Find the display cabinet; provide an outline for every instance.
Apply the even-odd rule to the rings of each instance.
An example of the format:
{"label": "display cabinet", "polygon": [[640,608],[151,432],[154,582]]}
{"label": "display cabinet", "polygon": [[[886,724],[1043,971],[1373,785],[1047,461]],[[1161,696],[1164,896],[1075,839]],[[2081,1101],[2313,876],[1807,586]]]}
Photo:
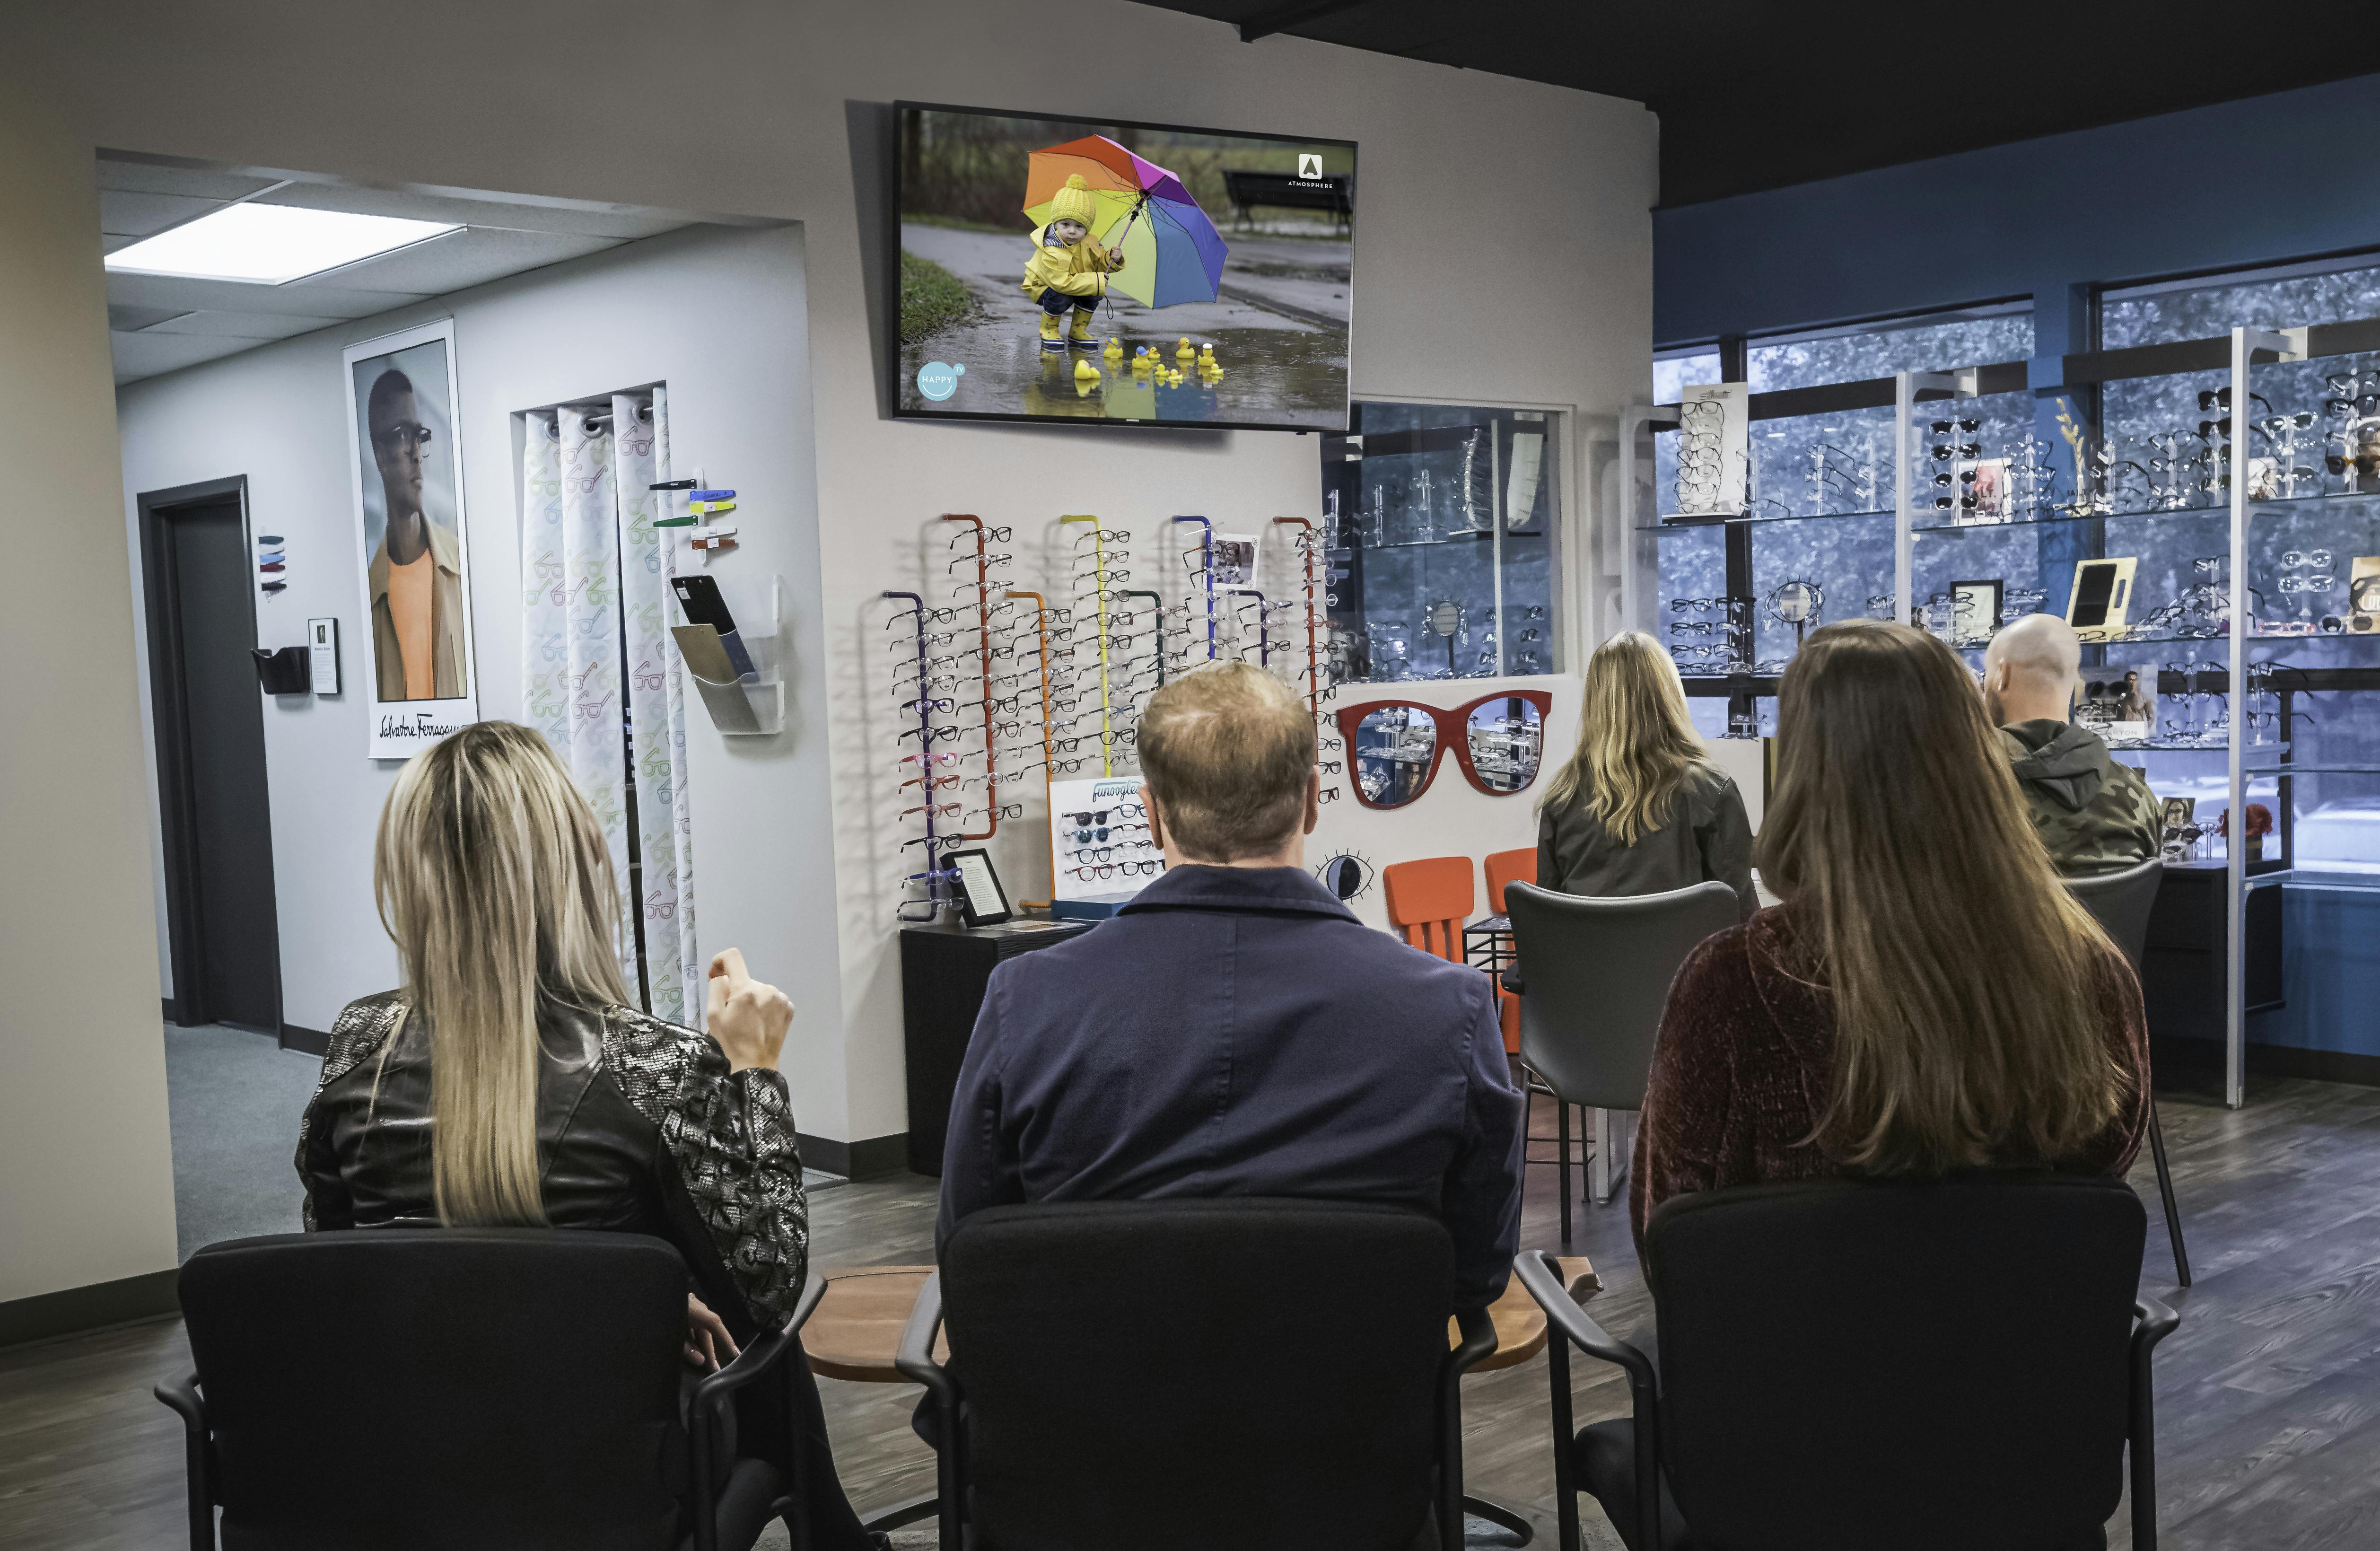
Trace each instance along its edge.
{"label": "display cabinet", "polygon": [[1561,506],[1560,414],[1554,411],[1370,402],[1352,406],[1350,435],[1323,439],[1328,619],[1338,683],[1377,683],[1551,673],[1560,669],[1560,614],[1554,593]]}
{"label": "display cabinet", "polygon": [[[1721,515],[1680,513],[1677,406],[1639,407],[1621,427],[1622,489],[1631,509],[1622,604],[1629,622],[1672,644],[1707,734],[1748,736],[1771,730],[1777,677],[1811,625],[1860,613],[1908,619],[1959,648],[1976,671],[1993,632],[2036,609],[2069,616],[2085,640],[2082,699],[2076,711],[2168,802],[2168,852],[2199,888],[2219,877],[2222,963],[2202,976],[2220,1002],[2222,1088],[2228,1103],[2242,1099],[2246,1014],[2277,1002],[2277,897],[2260,894],[2293,881],[2380,888],[2380,733],[2370,692],[2380,689],[2380,319],[1928,373],[1744,396],[1746,499]],[[1876,456],[1880,423],[1891,450]]]}

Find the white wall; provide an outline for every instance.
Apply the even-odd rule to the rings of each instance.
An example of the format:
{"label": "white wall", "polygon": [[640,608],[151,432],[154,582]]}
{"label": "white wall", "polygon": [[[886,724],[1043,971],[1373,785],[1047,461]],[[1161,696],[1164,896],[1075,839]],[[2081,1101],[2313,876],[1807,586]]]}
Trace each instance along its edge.
{"label": "white wall", "polygon": [[[1609,416],[1648,380],[1655,121],[1634,103],[1284,38],[1243,46],[1230,27],[1119,0],[1084,0],[1062,17],[1017,0],[916,0],[866,6],[738,5],[662,10],[609,0],[494,6],[430,0],[407,12],[414,46],[391,46],[383,14],[283,0],[187,7],[152,0],[95,1],[26,17],[18,37],[91,144],[394,181],[782,217],[803,222],[816,430],[824,689],[802,704],[774,801],[739,813],[758,832],[808,822],[819,791],[795,775],[806,752],[831,745],[834,1001],[804,1006],[797,1097],[807,1132],[857,1140],[905,1129],[889,865],[879,807],[886,745],[870,736],[880,590],[917,571],[935,514],[965,510],[1034,532],[1088,500],[1109,520],[1149,530],[1175,512],[1203,512],[1232,527],[1314,511],[1319,496],[1316,442],[1287,435],[927,425],[882,418],[871,298],[880,284],[882,104],[903,98],[1356,139],[1364,179],[1352,349],[1358,394],[1575,408],[1581,424]],[[1524,804],[1503,803],[1486,830],[1379,834],[1375,859],[1527,843]],[[827,889],[823,876],[771,876],[757,866],[743,898],[786,902]],[[751,329],[737,347],[756,353],[803,347],[793,335]],[[1581,445],[1572,438],[1564,488],[1583,490]],[[1430,793],[1454,823],[1468,794]],[[1600,588],[1573,574],[1572,604]]]}
{"label": "white wall", "polygon": [[120,503],[96,206],[87,150],[34,99],[0,77],[0,420],[10,435],[9,550],[18,557],[0,621],[0,1302],[170,1269],[176,1263],[171,1157],[147,868],[131,592]]}
{"label": "white wall", "polygon": [[[674,459],[687,472],[698,464],[744,491],[743,572],[784,575],[792,618],[817,635],[816,480],[810,454],[800,232],[699,226],[129,385],[118,396],[128,521],[136,520],[139,492],[245,473],[254,529],[287,539],[287,590],[258,600],[261,646],[300,643],[309,616],[340,618],[345,694],[268,699],[265,719],[286,1021],[322,1031],[348,1000],[395,984],[395,960],[370,898],[371,835],[397,764],[365,757],[370,700],[362,689],[369,616],[360,578],[345,426],[344,345],[440,316],[454,316],[480,714],[518,719],[522,701],[518,481],[510,418],[515,412],[661,381],[668,383]],[[814,737],[725,741],[699,727],[690,740],[700,941],[740,944],[806,1007],[832,1009],[836,999],[829,899],[826,805],[785,798],[826,790],[824,742]],[[815,654],[796,664],[795,703],[817,706],[824,680]],[[808,1087],[839,1084],[840,1072],[795,1071]]]}

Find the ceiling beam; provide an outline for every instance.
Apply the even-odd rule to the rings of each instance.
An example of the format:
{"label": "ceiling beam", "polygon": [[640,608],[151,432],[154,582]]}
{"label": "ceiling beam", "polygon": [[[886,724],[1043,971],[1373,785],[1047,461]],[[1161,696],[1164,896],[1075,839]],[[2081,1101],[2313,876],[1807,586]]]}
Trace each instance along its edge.
{"label": "ceiling beam", "polygon": [[1239,30],[1243,42],[1248,42],[1288,29],[1357,7],[1368,0],[1294,0],[1294,3],[1272,6],[1240,23]]}

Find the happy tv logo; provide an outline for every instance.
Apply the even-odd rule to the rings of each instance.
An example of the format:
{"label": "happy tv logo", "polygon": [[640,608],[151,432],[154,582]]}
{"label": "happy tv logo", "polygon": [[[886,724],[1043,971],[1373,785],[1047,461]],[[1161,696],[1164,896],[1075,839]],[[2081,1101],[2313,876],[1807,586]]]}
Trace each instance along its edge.
{"label": "happy tv logo", "polygon": [[1323,176],[1322,159],[1318,153],[1299,153],[1298,176],[1299,179],[1318,179]]}

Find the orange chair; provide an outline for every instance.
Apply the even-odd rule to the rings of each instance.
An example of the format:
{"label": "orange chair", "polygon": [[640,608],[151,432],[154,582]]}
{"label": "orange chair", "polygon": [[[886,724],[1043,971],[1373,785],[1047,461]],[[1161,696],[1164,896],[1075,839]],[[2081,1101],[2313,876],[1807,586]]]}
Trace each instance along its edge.
{"label": "orange chair", "polygon": [[[1489,854],[1483,861],[1489,911],[1496,915],[1505,915],[1505,884],[1515,881],[1536,884],[1537,850],[1533,847]],[[1520,999],[1502,990],[1500,975],[1497,988],[1503,1037],[1508,1053],[1518,1054]],[[1516,967],[1515,959],[1500,967]]]}
{"label": "orange chair", "polygon": [[1471,863],[1468,857],[1454,856],[1422,859],[1390,865],[1381,870],[1389,919],[1408,944],[1455,963],[1463,963],[1462,928],[1474,909],[1475,896]]}

